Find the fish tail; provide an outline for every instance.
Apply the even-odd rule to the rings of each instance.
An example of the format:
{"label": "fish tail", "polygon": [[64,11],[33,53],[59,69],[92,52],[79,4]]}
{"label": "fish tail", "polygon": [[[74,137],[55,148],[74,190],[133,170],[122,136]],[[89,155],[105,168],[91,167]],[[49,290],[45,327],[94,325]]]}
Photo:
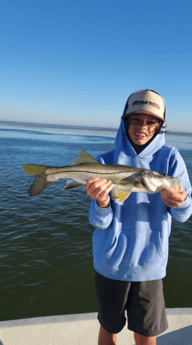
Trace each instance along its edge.
{"label": "fish tail", "polygon": [[28,191],[30,197],[31,196],[35,196],[39,194],[45,189],[53,182],[51,181],[47,181],[47,176],[44,172],[43,174],[35,176],[35,179],[33,183],[30,187]]}
{"label": "fish tail", "polygon": [[23,171],[29,175],[33,176],[40,175],[46,172],[47,166],[42,165],[28,164],[24,164],[26,165],[22,165],[22,167]]}
{"label": "fish tail", "polygon": [[43,165],[27,164],[23,165],[22,166],[23,171],[29,175],[34,176],[35,176],[35,179],[33,183],[28,190],[29,196],[35,196],[39,194],[45,189],[53,182],[51,181],[47,181],[47,176],[46,171],[48,167]]}

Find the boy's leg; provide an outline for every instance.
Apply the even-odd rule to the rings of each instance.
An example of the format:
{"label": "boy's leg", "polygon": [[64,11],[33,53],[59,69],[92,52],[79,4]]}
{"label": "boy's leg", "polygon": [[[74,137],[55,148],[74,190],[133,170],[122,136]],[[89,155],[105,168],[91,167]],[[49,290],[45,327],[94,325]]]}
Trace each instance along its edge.
{"label": "boy's leg", "polygon": [[156,344],[156,336],[164,332],[168,327],[164,297],[163,292],[163,285],[162,278],[158,280],[139,282],[133,282],[129,293],[127,306],[128,308],[128,328],[135,333],[135,337],[137,340],[136,345],[145,344]]}
{"label": "boy's leg", "polygon": [[[100,330],[99,334],[98,345],[116,345],[116,334],[109,333],[102,328],[102,326],[100,326]],[[156,345],[156,337],[154,336],[151,337],[143,336],[137,333],[134,333],[134,337],[136,344],[137,345]]]}
{"label": "boy's leg", "polygon": [[[125,325],[126,321],[125,314],[125,309],[127,301],[127,298],[130,286],[130,282],[119,281],[115,280],[109,279],[101,275],[97,272],[95,272],[95,283],[96,293],[98,305],[98,319],[101,326],[101,335],[106,338],[107,336],[108,338],[112,337],[111,334],[117,334],[122,330]],[[104,343],[102,344],[108,345],[108,342]],[[111,344],[116,344],[112,342]],[[98,337],[101,338],[101,336]]]}
{"label": "boy's leg", "polygon": [[156,337],[154,336],[150,337],[141,335],[137,333],[134,333],[134,337],[136,344],[137,345],[156,345]]}
{"label": "boy's leg", "polygon": [[116,334],[109,333],[102,328],[102,326],[100,326],[100,330],[99,335],[98,345],[116,345]]}

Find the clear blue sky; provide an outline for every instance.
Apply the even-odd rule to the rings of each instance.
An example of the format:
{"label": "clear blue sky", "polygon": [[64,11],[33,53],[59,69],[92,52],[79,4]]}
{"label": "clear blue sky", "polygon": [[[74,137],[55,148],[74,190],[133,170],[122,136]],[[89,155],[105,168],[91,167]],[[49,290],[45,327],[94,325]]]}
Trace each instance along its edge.
{"label": "clear blue sky", "polygon": [[164,97],[167,107],[167,125],[170,130],[188,131],[192,132],[192,22],[191,18],[192,6],[191,1],[174,1],[163,0],[159,1],[99,0],[51,0],[0,0],[0,120],[40,123],[97,126],[117,128],[128,96],[133,92],[145,88],[152,88],[158,92]]}

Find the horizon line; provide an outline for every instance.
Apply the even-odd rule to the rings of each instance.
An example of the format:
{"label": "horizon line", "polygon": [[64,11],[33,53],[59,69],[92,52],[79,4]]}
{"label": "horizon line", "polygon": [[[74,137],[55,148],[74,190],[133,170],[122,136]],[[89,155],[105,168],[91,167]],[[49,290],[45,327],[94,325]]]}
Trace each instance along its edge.
{"label": "horizon line", "polygon": [[[54,124],[43,123],[39,123],[35,122],[36,123],[28,122],[10,121],[0,120],[0,123],[18,124],[23,125],[29,125],[47,127],[65,127],[82,128],[86,128],[92,130],[98,129],[100,130],[104,130],[117,131],[118,129],[119,128],[104,127],[94,126],[90,126],[72,125]],[[192,132],[186,131],[169,131],[169,134],[183,134],[181,133],[190,134],[188,135],[192,134]]]}

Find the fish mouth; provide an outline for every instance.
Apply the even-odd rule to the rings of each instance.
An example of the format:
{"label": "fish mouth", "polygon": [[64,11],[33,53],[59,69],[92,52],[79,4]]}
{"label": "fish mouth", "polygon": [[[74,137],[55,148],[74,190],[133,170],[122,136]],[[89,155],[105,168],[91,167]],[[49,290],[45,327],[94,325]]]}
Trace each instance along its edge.
{"label": "fish mouth", "polygon": [[146,189],[149,190],[148,186],[147,185],[142,178],[141,182],[142,186]]}

